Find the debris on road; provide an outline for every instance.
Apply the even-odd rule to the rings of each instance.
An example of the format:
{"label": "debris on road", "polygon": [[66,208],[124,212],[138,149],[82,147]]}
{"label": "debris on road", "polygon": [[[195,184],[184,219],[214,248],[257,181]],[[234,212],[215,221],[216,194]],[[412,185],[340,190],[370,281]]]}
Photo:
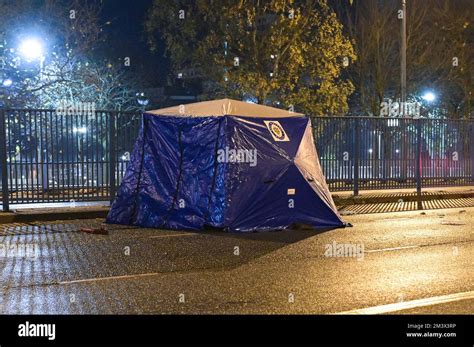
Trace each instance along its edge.
{"label": "debris on road", "polygon": [[109,234],[107,229],[104,227],[100,227],[98,228],[81,228],[77,231],[88,233],[91,234],[108,235]]}
{"label": "debris on road", "polygon": [[444,221],[440,223],[443,225],[451,225],[456,226],[461,225],[465,225],[465,223],[449,221]]}

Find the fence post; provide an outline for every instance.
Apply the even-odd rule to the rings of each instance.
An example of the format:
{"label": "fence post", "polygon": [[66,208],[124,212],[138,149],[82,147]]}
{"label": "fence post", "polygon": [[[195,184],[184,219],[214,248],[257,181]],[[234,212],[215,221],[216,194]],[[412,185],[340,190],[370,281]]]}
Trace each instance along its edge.
{"label": "fence post", "polygon": [[7,148],[6,125],[5,109],[0,109],[0,165],[1,169],[0,172],[0,176],[2,180],[2,201],[3,211],[5,212],[9,211],[9,199],[8,180],[7,157]]}
{"label": "fence post", "polygon": [[359,174],[360,168],[359,170],[360,162],[360,119],[361,118],[358,117],[354,118],[355,123],[354,132],[355,130],[354,151],[354,173],[353,177],[354,181],[354,196],[357,196],[359,193]]}
{"label": "fence post", "polygon": [[422,185],[421,176],[422,170],[421,149],[422,135],[421,137],[422,125],[422,118],[417,118],[419,119],[415,119],[417,132],[416,130],[417,137],[416,144],[416,162],[415,169],[416,179],[417,201],[417,206],[418,210],[423,210],[422,201],[422,195],[421,191]]}
{"label": "fence post", "polygon": [[115,198],[116,190],[116,130],[115,123],[116,115],[114,111],[109,114],[109,168],[110,202],[112,203]]}

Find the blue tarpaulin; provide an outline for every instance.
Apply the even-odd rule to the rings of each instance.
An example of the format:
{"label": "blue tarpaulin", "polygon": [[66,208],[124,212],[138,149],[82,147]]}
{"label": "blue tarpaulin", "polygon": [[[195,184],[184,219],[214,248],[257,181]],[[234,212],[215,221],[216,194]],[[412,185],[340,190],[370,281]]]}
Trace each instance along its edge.
{"label": "blue tarpaulin", "polygon": [[249,104],[227,99],[185,105],[143,113],[143,124],[124,177],[106,222],[156,228],[196,230],[212,227],[241,232],[285,229],[297,223],[315,227],[338,227],[345,226],[337,211],[325,181],[319,162],[312,134],[311,120],[303,115],[270,107]]}

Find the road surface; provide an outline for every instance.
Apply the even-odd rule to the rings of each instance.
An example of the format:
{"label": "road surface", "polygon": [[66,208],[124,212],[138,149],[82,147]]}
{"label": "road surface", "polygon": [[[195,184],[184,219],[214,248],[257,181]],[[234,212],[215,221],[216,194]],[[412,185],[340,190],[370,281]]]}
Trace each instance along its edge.
{"label": "road surface", "polygon": [[1,279],[0,314],[116,314],[207,313],[244,314],[248,313],[375,314],[395,313],[474,314],[474,207],[441,210],[403,212],[344,216],[355,227],[317,232],[306,230],[242,234],[212,231],[199,233],[138,228],[108,225],[108,235],[98,235],[77,231],[81,228],[95,228],[101,226],[102,220],[92,220],[0,225],[0,265]]}

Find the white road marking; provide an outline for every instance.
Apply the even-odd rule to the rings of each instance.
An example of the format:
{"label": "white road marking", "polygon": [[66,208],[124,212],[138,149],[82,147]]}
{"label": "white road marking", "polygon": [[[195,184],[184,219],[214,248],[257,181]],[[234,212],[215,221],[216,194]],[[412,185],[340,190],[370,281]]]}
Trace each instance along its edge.
{"label": "white road marking", "polygon": [[381,252],[386,251],[390,251],[406,249],[417,248],[422,246],[417,245],[413,245],[411,246],[405,246],[390,248],[377,249],[373,250],[368,250],[363,253],[366,253]]}
{"label": "white road marking", "polygon": [[190,236],[195,236],[199,234],[191,233],[178,233],[180,234],[176,234],[162,235],[151,236],[148,238],[164,238],[173,237]]}
{"label": "white road marking", "polygon": [[469,299],[474,299],[474,291],[468,291],[470,292],[465,292],[445,295],[409,301],[383,305],[347,311],[339,312],[334,314],[381,314],[405,310],[420,307],[429,306],[451,302]]}
{"label": "white road marking", "polygon": [[[150,276],[159,275],[161,273],[143,273],[145,274],[125,275],[119,276],[103,277],[84,279],[75,280],[59,282],[59,284],[63,285],[68,284],[82,283],[102,281],[110,280],[135,278],[146,277]],[[199,234],[191,233],[178,233],[180,234],[158,235],[154,236],[150,236],[150,238],[164,238],[171,237],[190,236],[194,236]]]}
{"label": "white road marking", "polygon": [[83,283],[92,282],[111,280],[122,279],[136,278],[153,276],[161,274],[161,273],[156,272],[154,273],[148,273],[129,275],[115,276],[107,277],[103,277],[84,279],[73,280],[69,281],[64,281],[58,283],[62,285],[69,284]]}
{"label": "white road marking", "polygon": [[[413,217],[402,217],[398,218],[388,218],[371,221],[374,222],[381,222],[394,221],[407,220],[411,220],[415,221],[416,219]],[[414,212],[412,211],[398,211],[401,212]],[[399,202],[395,203],[398,204],[398,203]]]}

